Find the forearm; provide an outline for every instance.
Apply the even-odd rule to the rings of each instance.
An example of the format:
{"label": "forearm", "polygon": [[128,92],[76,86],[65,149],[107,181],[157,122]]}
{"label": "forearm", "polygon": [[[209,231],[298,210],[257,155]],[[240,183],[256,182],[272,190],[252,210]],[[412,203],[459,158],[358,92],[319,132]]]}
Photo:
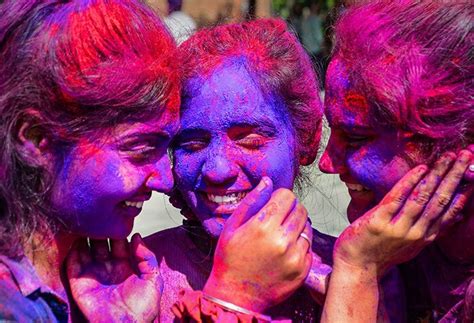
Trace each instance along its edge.
{"label": "forearm", "polygon": [[329,284],[328,291],[323,309],[322,322],[376,322],[377,318],[379,298],[379,293],[376,267],[359,268],[353,267],[337,261],[335,261]]}

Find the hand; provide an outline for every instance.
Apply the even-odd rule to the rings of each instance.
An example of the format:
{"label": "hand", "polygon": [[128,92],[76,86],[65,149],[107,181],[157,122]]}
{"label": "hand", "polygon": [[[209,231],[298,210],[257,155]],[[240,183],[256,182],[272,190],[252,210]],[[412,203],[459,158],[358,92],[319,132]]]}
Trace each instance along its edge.
{"label": "hand", "polygon": [[441,229],[447,228],[459,219],[460,212],[468,201],[472,191],[472,183],[461,189],[459,187],[467,168],[473,161],[473,154],[468,150],[462,150],[457,157],[454,153],[446,153],[438,160],[431,171],[425,176],[428,167],[422,165],[415,168],[399,181],[379,204],[347,228],[340,236],[336,243],[334,254],[334,262],[342,263],[351,268],[373,268],[379,277],[391,266],[407,261],[413,258],[428,244],[437,238]]}
{"label": "hand", "polygon": [[330,277],[332,270],[331,266],[323,263],[320,256],[313,252],[312,253],[312,262],[310,270],[305,280],[304,285],[309,291],[314,300],[319,304],[323,305],[325,299]]}
{"label": "hand", "polygon": [[308,215],[306,210],[291,191],[286,189],[279,189],[272,193],[273,187],[270,178],[263,178],[257,187],[245,197],[237,209],[227,221],[217,244],[212,271],[203,291],[206,294],[256,312],[262,312],[290,296],[295,290],[301,286],[309,270],[311,263],[311,243],[299,235],[304,232],[312,242],[312,231],[307,219]]}
{"label": "hand", "polygon": [[155,255],[145,246],[140,236],[136,233],[129,244],[126,239],[122,240],[111,240],[109,249],[107,240],[90,240],[90,248],[85,239],[79,241],[69,255],[67,261],[67,273],[73,297],[82,312],[90,321],[99,322],[126,321],[153,321],[159,314],[159,304],[163,285]]}

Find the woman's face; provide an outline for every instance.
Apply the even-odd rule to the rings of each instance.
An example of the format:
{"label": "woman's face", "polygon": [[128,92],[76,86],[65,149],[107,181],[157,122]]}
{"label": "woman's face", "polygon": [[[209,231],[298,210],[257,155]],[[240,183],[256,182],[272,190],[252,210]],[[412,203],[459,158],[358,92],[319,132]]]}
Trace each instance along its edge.
{"label": "woman's face", "polygon": [[255,187],[263,176],[272,178],[275,188],[292,188],[296,171],[293,130],[283,107],[276,97],[266,97],[245,68],[241,64],[225,65],[213,72],[212,76],[198,84],[191,92],[190,98],[185,100],[182,114],[181,127],[174,146],[174,170],[177,188],[184,197],[185,201],[212,237],[218,237],[226,220],[237,207],[246,194]]}
{"label": "woman's face", "polygon": [[53,187],[52,203],[59,220],[73,233],[94,238],[125,238],[132,230],[134,219],[140,212],[144,201],[149,200],[152,191],[167,192],[172,188],[173,182],[167,149],[171,138],[177,130],[178,120],[176,113],[165,112],[160,118],[138,123],[127,123],[121,124],[110,130],[88,138],[82,138],[66,156]]}
{"label": "woman's face", "polygon": [[341,179],[348,188],[351,199],[347,212],[349,221],[352,222],[378,203],[393,186],[411,167],[407,156],[416,163],[423,162],[419,150],[404,137],[402,132],[392,129],[377,130],[370,126],[368,114],[369,110],[367,98],[355,90],[348,77],[345,63],[336,57],[328,66],[326,85],[325,111],[331,130],[331,134],[328,145],[321,159],[319,166],[322,171],[328,173],[339,174]]}

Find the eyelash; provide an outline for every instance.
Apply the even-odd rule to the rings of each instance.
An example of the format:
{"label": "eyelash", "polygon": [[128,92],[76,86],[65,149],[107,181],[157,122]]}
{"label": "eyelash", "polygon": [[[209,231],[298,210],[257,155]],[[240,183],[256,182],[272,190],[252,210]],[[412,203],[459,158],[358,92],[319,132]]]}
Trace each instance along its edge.
{"label": "eyelash", "polygon": [[198,140],[193,140],[191,141],[190,141],[179,143],[173,148],[176,149],[183,149],[188,152],[195,152],[200,150],[206,147],[207,146],[207,142]]}
{"label": "eyelash", "polygon": [[159,148],[150,144],[140,144],[134,146],[132,145],[128,147],[123,149],[123,150],[131,159],[139,161],[147,160],[153,156],[155,156],[158,149]]}
{"label": "eyelash", "polygon": [[252,138],[245,137],[239,140],[238,141],[239,145],[244,147],[245,148],[253,150],[253,149],[257,149],[263,146],[266,142],[266,141],[263,137],[258,135],[258,137],[250,137]]}

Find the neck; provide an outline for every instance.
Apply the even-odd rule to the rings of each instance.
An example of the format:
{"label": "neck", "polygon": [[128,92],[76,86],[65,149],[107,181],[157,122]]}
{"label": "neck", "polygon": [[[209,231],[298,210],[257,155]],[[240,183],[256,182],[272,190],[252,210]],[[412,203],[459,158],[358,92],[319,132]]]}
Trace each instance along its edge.
{"label": "neck", "polygon": [[474,245],[474,200],[473,198],[470,204],[463,212],[462,220],[455,224],[444,233],[436,242],[445,256],[452,261],[456,263],[474,265],[474,248],[470,248],[466,247]]}
{"label": "neck", "polygon": [[[25,254],[32,264],[37,274],[41,281],[64,299],[67,299],[67,295],[65,287],[61,278],[61,269],[65,259],[72,245],[77,238],[78,237],[64,232],[59,232],[55,234],[49,234],[34,232],[30,245],[25,246]],[[52,238],[43,238],[46,236]]]}

